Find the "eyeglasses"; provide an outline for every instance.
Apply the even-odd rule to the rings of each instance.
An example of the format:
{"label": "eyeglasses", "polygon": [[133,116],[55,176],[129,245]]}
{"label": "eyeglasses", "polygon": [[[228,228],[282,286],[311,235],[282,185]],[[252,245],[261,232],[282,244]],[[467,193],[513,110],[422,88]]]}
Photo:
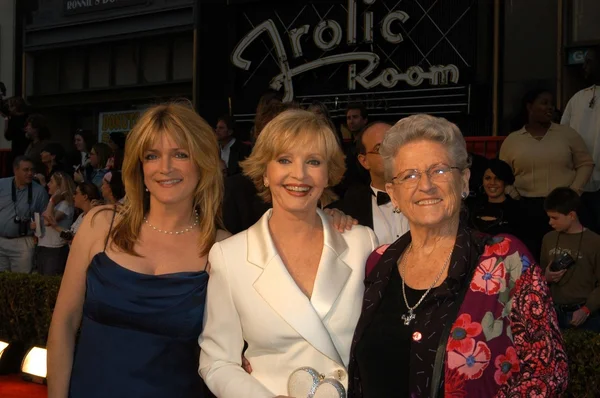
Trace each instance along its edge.
{"label": "eyeglasses", "polygon": [[427,170],[423,171],[415,169],[404,170],[392,179],[392,183],[402,185],[408,187],[413,187],[417,185],[420,180],[423,173],[427,174],[430,181],[437,183],[447,181],[450,179],[453,170],[462,170],[459,167],[451,166],[442,163],[430,166]]}
{"label": "eyeglasses", "polygon": [[377,144],[371,151],[368,151],[365,153],[370,154],[380,154],[380,152],[381,144]]}

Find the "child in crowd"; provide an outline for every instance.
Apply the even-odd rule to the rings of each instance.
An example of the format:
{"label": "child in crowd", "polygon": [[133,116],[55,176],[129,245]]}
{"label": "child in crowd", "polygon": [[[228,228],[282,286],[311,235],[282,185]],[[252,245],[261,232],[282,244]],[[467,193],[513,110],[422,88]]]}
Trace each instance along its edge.
{"label": "child in crowd", "polygon": [[600,236],[584,227],[580,222],[577,211],[580,205],[580,199],[578,194],[570,188],[556,188],[547,196],[544,207],[550,220],[550,225],[555,230],[546,234],[543,239],[540,264],[545,267],[545,273],[557,313],[560,327],[586,329],[600,333]]}

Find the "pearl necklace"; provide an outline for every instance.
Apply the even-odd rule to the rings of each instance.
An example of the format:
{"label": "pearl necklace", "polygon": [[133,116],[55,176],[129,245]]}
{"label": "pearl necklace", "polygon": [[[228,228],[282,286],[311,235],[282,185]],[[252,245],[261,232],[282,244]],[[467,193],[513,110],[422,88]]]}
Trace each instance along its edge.
{"label": "pearl necklace", "polygon": [[145,224],[146,224],[154,230],[160,233],[162,233],[170,235],[179,235],[190,231],[199,224],[199,215],[197,210],[195,210],[195,220],[193,224],[191,226],[180,231],[170,231],[162,230],[154,226],[150,223],[149,222],[146,216],[144,216],[144,220]]}

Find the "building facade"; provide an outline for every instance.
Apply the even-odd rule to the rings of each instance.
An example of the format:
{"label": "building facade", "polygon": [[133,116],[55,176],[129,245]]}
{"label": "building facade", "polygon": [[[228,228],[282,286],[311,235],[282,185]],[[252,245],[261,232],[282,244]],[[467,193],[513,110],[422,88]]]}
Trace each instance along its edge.
{"label": "building facade", "polygon": [[242,129],[250,129],[259,97],[268,89],[278,89],[285,98],[305,105],[317,100],[328,105],[337,124],[342,125],[345,105],[357,101],[367,104],[372,118],[393,122],[408,114],[423,112],[445,117],[458,124],[467,136],[507,135],[511,119],[518,111],[523,93],[534,86],[544,86],[556,91],[559,107],[582,85],[579,60],[589,44],[600,42],[597,25],[600,3],[595,0],[410,0],[400,1],[384,0],[108,0],[25,0],[28,7],[22,32],[24,74],[20,90],[33,106],[48,116],[54,134],[67,141],[76,128],[93,129],[102,140],[112,131],[127,131],[146,106],[163,100],[186,99],[193,102],[198,112],[212,124],[220,114],[233,114]]}
{"label": "building facade", "polygon": [[[23,43],[25,76],[22,91],[32,106],[46,115],[55,138],[66,142],[77,128],[88,128],[98,133],[98,138],[106,140],[108,132],[127,130],[138,111],[153,103],[174,98],[192,100],[193,58],[194,0],[39,0],[30,11],[24,31]],[[108,127],[102,132],[102,126]]]}

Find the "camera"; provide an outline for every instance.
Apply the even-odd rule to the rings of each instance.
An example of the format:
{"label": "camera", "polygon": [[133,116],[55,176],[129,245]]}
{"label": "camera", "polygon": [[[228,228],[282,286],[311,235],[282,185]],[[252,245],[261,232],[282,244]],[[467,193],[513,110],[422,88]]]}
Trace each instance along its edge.
{"label": "camera", "polygon": [[61,238],[67,241],[72,241],[74,237],[74,235],[71,231],[67,230],[60,232],[60,238]]}
{"label": "camera", "polygon": [[21,236],[27,236],[29,232],[30,221],[27,219],[22,219],[18,216],[17,215],[14,219],[14,223],[19,225],[18,226],[18,235]]}
{"label": "camera", "polygon": [[562,252],[559,256],[555,257],[550,266],[550,271],[556,272],[568,269],[574,265],[576,261],[572,258],[570,254],[566,252]]}

